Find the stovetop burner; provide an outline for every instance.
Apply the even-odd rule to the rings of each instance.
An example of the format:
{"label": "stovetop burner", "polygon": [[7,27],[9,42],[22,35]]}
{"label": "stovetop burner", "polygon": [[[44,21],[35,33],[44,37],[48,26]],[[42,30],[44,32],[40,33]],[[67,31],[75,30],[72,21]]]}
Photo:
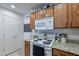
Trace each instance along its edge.
{"label": "stovetop burner", "polygon": [[38,42],[38,40],[34,40],[34,42]]}
{"label": "stovetop burner", "polygon": [[48,42],[52,42],[52,40],[47,40]]}
{"label": "stovetop burner", "polygon": [[52,43],[51,42],[45,41],[42,43],[47,45]]}
{"label": "stovetop burner", "polygon": [[52,43],[52,40],[44,40],[39,38],[39,39],[33,41],[40,44],[49,45]]}
{"label": "stovetop burner", "polygon": [[43,39],[36,39],[38,40],[34,40],[34,42],[37,42]]}

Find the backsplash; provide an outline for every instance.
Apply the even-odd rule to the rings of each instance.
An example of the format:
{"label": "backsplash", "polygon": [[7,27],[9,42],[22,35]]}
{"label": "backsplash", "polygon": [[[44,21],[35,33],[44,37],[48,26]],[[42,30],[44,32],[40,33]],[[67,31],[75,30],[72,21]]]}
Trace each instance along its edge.
{"label": "backsplash", "polygon": [[69,43],[74,43],[79,44],[79,40],[73,40],[67,39],[66,42]]}
{"label": "backsplash", "polygon": [[68,39],[71,40],[79,40],[79,35],[68,35]]}
{"label": "backsplash", "polygon": [[45,33],[50,34],[54,34],[59,33],[57,34],[62,33],[67,33],[68,35],[68,39],[75,40],[79,40],[79,29],[77,27],[76,29],[74,28],[70,29],[72,28],[68,29],[61,29],[49,30],[44,30],[46,31],[40,30],[41,31],[35,30],[35,34],[39,33],[40,34],[44,34]]}
{"label": "backsplash", "polygon": [[41,34],[44,33],[50,34],[59,33],[66,33],[70,35],[79,35],[79,29],[71,28],[73,29],[61,29],[49,30],[38,30],[40,31],[36,30],[35,29],[36,32]]}

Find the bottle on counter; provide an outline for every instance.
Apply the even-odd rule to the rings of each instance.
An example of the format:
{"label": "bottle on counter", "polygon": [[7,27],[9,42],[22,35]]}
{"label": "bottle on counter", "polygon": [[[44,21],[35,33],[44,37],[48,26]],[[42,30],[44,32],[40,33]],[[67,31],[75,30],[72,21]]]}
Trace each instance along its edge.
{"label": "bottle on counter", "polygon": [[66,33],[62,33],[60,34],[61,38],[61,43],[66,43],[67,38],[67,34]]}
{"label": "bottle on counter", "polygon": [[47,40],[48,36],[47,38],[47,34],[44,34],[44,40]]}

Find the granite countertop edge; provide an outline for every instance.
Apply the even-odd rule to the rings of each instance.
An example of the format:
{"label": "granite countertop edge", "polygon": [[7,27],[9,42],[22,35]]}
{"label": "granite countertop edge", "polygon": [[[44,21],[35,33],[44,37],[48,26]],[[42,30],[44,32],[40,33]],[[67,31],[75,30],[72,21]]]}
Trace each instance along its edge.
{"label": "granite countertop edge", "polygon": [[71,43],[65,43],[57,42],[59,43],[54,43],[52,47],[53,48],[55,48],[63,51],[68,52],[79,55],[79,44]]}

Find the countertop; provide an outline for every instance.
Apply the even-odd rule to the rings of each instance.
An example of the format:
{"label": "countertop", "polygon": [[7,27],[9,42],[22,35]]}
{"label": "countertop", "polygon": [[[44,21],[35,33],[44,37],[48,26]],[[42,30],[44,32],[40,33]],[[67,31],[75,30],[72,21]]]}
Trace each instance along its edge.
{"label": "countertop", "polygon": [[56,48],[60,50],[63,50],[64,51],[73,53],[79,55],[79,44],[71,43],[63,43],[59,42],[57,43],[53,43],[55,44],[51,47]]}

